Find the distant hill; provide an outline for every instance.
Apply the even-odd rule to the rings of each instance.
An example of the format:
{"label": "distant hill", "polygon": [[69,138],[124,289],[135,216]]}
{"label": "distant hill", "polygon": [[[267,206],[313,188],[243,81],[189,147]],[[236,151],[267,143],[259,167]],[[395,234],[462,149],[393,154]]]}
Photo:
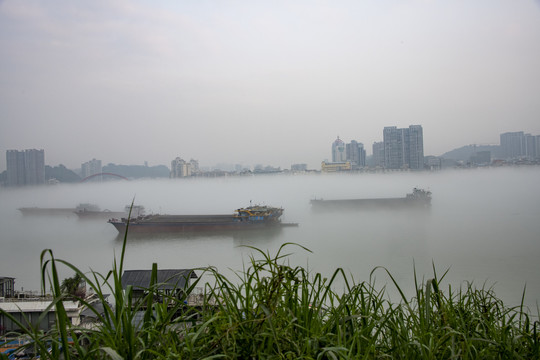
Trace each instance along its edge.
{"label": "distant hill", "polygon": [[[75,183],[81,181],[81,177],[71,170],[67,169],[64,165],[60,164],[60,165],[53,167],[46,165],[45,168],[45,180],[47,181],[53,179],[55,179],[62,183]],[[7,180],[7,170],[0,173],[0,184],[6,184]]]}
{"label": "distant hill", "polygon": [[484,151],[491,151],[491,159],[500,158],[501,156],[501,149],[499,145],[467,145],[447,152],[440,156],[441,157],[447,159],[452,159],[458,161],[469,161],[472,155],[477,152]]}
{"label": "distant hill", "polygon": [[161,178],[166,177],[167,179],[170,175],[170,171],[168,167],[164,165],[151,166],[137,165],[123,165],[109,164],[101,168],[103,173],[112,173],[126,177],[131,179],[144,178]]}
{"label": "distant hill", "polygon": [[45,168],[45,179],[47,180],[51,179],[55,179],[63,183],[73,183],[81,181],[81,177],[71,170],[67,169],[64,165],[60,164],[60,165],[53,167],[46,165]]}

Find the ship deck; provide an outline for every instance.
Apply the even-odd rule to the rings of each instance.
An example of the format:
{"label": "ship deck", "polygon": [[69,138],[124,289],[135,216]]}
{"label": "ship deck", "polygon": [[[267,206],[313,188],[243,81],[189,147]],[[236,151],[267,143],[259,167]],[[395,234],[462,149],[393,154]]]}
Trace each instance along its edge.
{"label": "ship deck", "polygon": [[238,220],[232,215],[152,215],[139,219],[133,219],[129,221],[132,223],[185,223],[183,224],[192,223],[225,223],[232,222]]}

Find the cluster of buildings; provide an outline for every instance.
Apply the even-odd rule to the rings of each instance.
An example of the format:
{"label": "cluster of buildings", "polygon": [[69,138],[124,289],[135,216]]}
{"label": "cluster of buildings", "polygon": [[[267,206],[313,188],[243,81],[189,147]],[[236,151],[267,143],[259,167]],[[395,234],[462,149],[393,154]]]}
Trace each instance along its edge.
{"label": "cluster of buildings", "polygon": [[12,186],[39,185],[45,183],[45,161],[44,150],[29,149],[21,151],[13,150],[6,150],[7,171],[6,186]]}
{"label": "cluster of buildings", "polygon": [[178,178],[189,177],[195,175],[199,173],[199,164],[197,160],[192,159],[188,162],[179,157],[177,157],[171,161],[171,165],[170,178]]}
{"label": "cluster of buildings", "polygon": [[[373,167],[394,170],[420,170],[424,169],[424,159],[423,130],[421,125],[412,125],[407,128],[387,127],[383,128],[383,141],[373,143],[373,155],[371,161]],[[354,140],[346,144],[338,137],[332,144],[332,162],[323,161],[321,167],[321,171],[329,172],[359,170],[366,167],[366,152],[363,144]]]}
{"label": "cluster of buildings", "polygon": [[531,160],[540,158],[540,135],[535,135],[527,134],[522,131],[517,132],[508,132],[500,135],[500,143],[502,155],[506,159],[527,159]]}
{"label": "cluster of buildings", "polygon": [[[0,336],[5,336],[14,332],[22,332],[26,327],[45,332],[51,330],[56,324],[56,306],[53,306],[56,300],[50,295],[39,295],[33,292],[15,291],[15,278],[0,276]],[[171,269],[157,271],[157,280],[160,285],[159,295],[154,298],[155,302],[162,303],[167,299],[174,298],[187,306],[193,307],[209,304],[209,300],[203,301],[202,288],[196,288],[186,295],[186,291],[198,277],[194,269]],[[84,303],[77,299],[69,297],[61,301],[70,324],[90,328],[99,323],[99,318],[95,311],[99,311],[99,315],[103,316],[104,312],[103,307],[113,305],[103,303],[101,298],[92,291],[87,291],[86,283],[82,281],[77,286],[77,297],[85,300]],[[150,281],[153,270],[125,270],[122,275],[122,285],[124,290],[131,286],[134,300],[139,300],[148,295],[147,289],[151,286]],[[89,309],[87,304],[91,304],[94,310]],[[0,338],[0,343],[4,342]]]}
{"label": "cluster of buildings", "polygon": [[[432,156],[424,156],[423,135],[422,125],[412,125],[407,128],[398,128],[394,126],[384,127],[383,132],[383,141],[372,143],[372,156],[366,161],[366,154],[363,144],[354,140],[347,144],[338,137],[332,144],[332,161],[322,161],[321,172],[355,171],[362,170],[366,168],[390,170],[418,170],[438,168],[442,167],[443,158]],[[486,165],[494,163],[537,163],[540,158],[540,135],[533,135],[520,131],[500,134],[500,146],[492,145],[493,151],[474,151],[467,163]]]}
{"label": "cluster of buildings", "polygon": [[[363,143],[353,140],[346,144],[339,136],[332,144],[331,151],[331,161],[326,160],[321,163],[321,172],[358,171],[368,168],[372,169],[397,170],[422,170],[441,166],[441,159],[433,156],[424,156],[423,130],[421,125],[411,125],[407,128],[398,128],[394,126],[383,127],[383,141],[372,143],[372,155],[368,159]],[[28,149],[24,150],[6,150],[7,167],[5,185],[10,186],[41,185],[48,182],[45,175],[45,159],[44,150]],[[495,158],[499,161],[521,162],[526,161],[538,161],[540,157],[540,135],[533,135],[519,131],[500,134],[500,146],[495,146],[497,151]],[[170,178],[181,178],[195,176],[201,176],[220,175],[216,169],[212,172],[201,171],[198,161],[193,159],[187,161],[177,156],[171,163],[170,172]],[[81,165],[81,179],[96,177],[102,173],[102,161],[93,159]],[[473,164],[488,164],[492,163],[493,154],[489,151],[475,151],[470,160]],[[252,173],[270,173],[281,172],[281,169],[257,166]],[[306,164],[292,164],[291,171],[308,171]],[[252,172],[249,170],[239,168],[234,170],[235,173]]]}

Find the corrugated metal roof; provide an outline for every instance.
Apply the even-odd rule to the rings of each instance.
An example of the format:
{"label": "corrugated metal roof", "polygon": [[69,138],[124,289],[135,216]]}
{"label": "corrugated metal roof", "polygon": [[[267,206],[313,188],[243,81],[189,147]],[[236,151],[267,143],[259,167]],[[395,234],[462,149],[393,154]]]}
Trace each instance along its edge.
{"label": "corrugated metal roof", "polygon": [[[8,302],[0,302],[0,308],[6,312],[10,313],[19,312],[43,312],[51,303],[51,301],[10,301]],[[74,311],[78,309],[78,302],[72,301],[64,301],[63,304],[66,311]]]}
{"label": "corrugated metal roof", "polygon": [[[186,280],[198,278],[193,269],[167,269],[165,270],[157,270],[157,281],[160,285],[160,289],[165,289],[184,288],[186,285]],[[125,289],[127,285],[131,285],[135,288],[148,288],[150,284],[152,270],[125,270],[122,276],[122,284]]]}
{"label": "corrugated metal roof", "polygon": [[[89,317],[96,318],[97,316],[94,311],[87,307],[84,307],[80,314],[81,317]],[[97,302],[91,305],[94,310],[99,314],[103,315],[105,311],[104,312],[104,307],[103,303],[99,302]]]}

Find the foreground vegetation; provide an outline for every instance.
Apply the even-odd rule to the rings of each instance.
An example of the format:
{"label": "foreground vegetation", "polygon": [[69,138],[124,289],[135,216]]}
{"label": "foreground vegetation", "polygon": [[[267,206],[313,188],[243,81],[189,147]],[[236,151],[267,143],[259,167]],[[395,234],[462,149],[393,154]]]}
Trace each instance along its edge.
{"label": "foreground vegetation", "polygon": [[[284,244],[274,256],[257,249],[245,268],[232,281],[211,268],[200,270],[216,279],[213,284],[192,283],[185,293],[186,298],[198,285],[204,287],[204,304],[196,307],[186,306],[184,301],[160,294],[156,276],[157,266],[153,268],[153,280],[144,298],[135,300],[132,288],[122,289],[121,278],[126,245],[124,240],[121,257],[108,274],[84,273],[68,262],[55,259],[50,249],[41,253],[43,283],[51,285],[57,311],[56,327],[46,334],[28,328],[26,335],[33,339],[37,353],[44,359],[214,359],[222,358],[339,359],[413,358],[418,359],[525,359],[538,358],[540,350],[537,315],[533,316],[522,306],[508,309],[491,289],[477,289],[470,286],[456,290],[449,287],[444,291],[439,287],[445,274],[438,278],[435,269],[433,279],[416,283],[416,295],[408,300],[390,273],[381,267],[373,271],[384,271],[402,298],[390,302],[384,288],[377,289],[372,276],[365,282],[355,283],[339,268],[328,280],[319,274],[311,274],[305,268],[287,265],[287,254],[282,253],[293,244]],[[68,296],[61,288],[57,270],[59,265],[67,266],[86,281],[89,288],[98,296],[103,309],[80,299],[100,319],[95,328],[71,326],[61,302]],[[334,289],[337,282],[344,285],[344,291],[338,293]],[[154,302],[158,295],[163,296],[163,303]],[[111,294],[110,305],[105,294]]]}

